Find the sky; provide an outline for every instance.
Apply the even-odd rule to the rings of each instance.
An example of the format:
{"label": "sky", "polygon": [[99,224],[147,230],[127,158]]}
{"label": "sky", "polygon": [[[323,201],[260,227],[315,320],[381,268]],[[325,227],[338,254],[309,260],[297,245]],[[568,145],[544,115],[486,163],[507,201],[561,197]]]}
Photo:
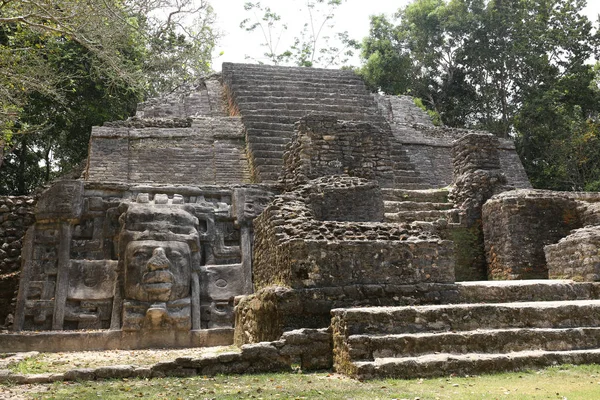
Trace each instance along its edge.
{"label": "sky", "polygon": [[[249,0],[210,0],[217,15],[217,28],[223,35],[216,48],[213,68],[217,71],[221,69],[222,62],[256,62],[245,58],[249,55],[257,59],[265,50],[259,44],[264,41],[258,32],[247,32],[239,27],[241,21],[252,16],[252,15],[244,10],[244,4]],[[336,25],[334,30],[338,32],[349,31],[350,37],[360,41],[369,34],[369,15],[386,14],[391,15],[400,8],[408,4],[411,0],[346,0],[337,10],[335,16]],[[301,30],[302,24],[309,18],[299,11],[305,0],[261,0],[262,5],[271,7],[273,11],[281,15],[283,20],[290,24],[280,47],[281,52],[286,48],[283,44],[286,38],[291,41],[297,32]],[[600,12],[600,0],[588,0],[588,6],[583,10],[590,20],[596,21]],[[348,64],[358,66],[360,62],[357,57]]]}

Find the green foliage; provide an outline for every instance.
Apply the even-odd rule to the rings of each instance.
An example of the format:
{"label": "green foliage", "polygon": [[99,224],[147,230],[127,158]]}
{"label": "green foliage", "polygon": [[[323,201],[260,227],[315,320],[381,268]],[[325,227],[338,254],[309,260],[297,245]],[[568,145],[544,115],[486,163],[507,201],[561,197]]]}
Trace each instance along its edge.
{"label": "green foliage", "polygon": [[[289,24],[283,22],[280,14],[258,2],[246,2],[243,8],[253,16],[245,19],[240,24],[240,28],[244,29],[249,32],[260,32],[263,41],[260,45],[266,49],[262,59],[246,56],[261,64],[265,62],[276,65],[283,64],[292,64],[297,66],[308,67],[316,66],[325,67],[343,64],[349,59],[360,46],[358,42],[350,38],[348,32],[334,32],[334,21],[336,9],[341,6],[344,0],[304,0],[301,12],[306,13],[307,18],[301,29],[300,34],[292,39],[291,43],[287,43],[285,34],[288,29]],[[286,50],[280,50],[283,44]]]}
{"label": "green foliage", "polygon": [[383,16],[372,17],[370,36],[364,40],[362,57],[366,61],[361,73],[373,89],[392,94],[409,94],[421,99],[426,108],[436,113],[446,126],[487,130],[503,138],[515,138],[519,152],[535,187],[557,189],[580,190],[598,187],[600,169],[596,164],[598,154],[596,137],[600,99],[592,68],[585,63],[599,50],[598,35],[594,34],[592,24],[581,12],[585,4],[584,0],[497,1],[491,0],[416,0],[398,11],[393,22]]}
{"label": "green foliage", "polygon": [[36,374],[50,372],[52,369],[50,365],[42,359],[42,355],[37,355],[39,356],[28,357],[14,364],[9,364],[8,368],[11,372],[15,373],[26,374]]}
{"label": "green foliage", "polygon": [[145,97],[171,91],[210,70],[211,53],[217,36],[211,28],[215,16],[205,0],[167,0],[159,2],[152,0],[94,0],[85,2],[66,0],[41,0],[37,1],[0,1],[0,194],[25,194],[57,175],[71,169],[85,158],[91,127],[109,120],[123,119],[131,115],[137,103]]}
{"label": "green foliage", "polygon": [[427,109],[420,98],[414,98],[413,100],[415,104],[416,105],[421,109],[426,112],[435,126],[439,126],[443,125],[441,121],[441,118],[438,112],[431,110]]}

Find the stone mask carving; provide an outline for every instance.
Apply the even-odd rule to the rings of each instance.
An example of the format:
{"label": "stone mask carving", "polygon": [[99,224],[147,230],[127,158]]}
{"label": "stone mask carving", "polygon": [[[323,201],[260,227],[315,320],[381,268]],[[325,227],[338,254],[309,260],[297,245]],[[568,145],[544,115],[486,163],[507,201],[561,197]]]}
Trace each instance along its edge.
{"label": "stone mask carving", "polygon": [[120,219],[122,229],[119,238],[119,256],[124,274],[123,292],[124,296],[122,329],[127,330],[152,329],[173,329],[184,330],[191,329],[192,279],[193,271],[198,269],[201,262],[201,255],[198,228],[199,220],[183,206],[170,204],[145,204],[131,203]]}
{"label": "stone mask carving", "polygon": [[184,298],[190,296],[191,253],[189,245],[184,242],[144,240],[131,242],[127,246],[125,254],[125,298],[151,302],[159,301],[164,302]]}

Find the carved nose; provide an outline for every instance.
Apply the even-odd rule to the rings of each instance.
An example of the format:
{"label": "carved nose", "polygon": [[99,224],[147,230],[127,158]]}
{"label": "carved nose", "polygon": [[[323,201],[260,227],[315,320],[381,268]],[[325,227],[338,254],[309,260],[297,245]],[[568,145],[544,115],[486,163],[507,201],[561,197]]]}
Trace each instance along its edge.
{"label": "carved nose", "polygon": [[169,269],[170,263],[167,257],[163,248],[159,247],[153,250],[153,254],[149,261],[147,262],[147,266],[150,271]]}

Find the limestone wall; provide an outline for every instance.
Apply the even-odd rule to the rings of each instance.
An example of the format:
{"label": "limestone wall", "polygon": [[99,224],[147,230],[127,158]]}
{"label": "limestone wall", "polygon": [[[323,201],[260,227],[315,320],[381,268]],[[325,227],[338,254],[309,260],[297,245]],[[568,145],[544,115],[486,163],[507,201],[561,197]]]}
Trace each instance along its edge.
{"label": "limestone wall", "polygon": [[[433,187],[443,187],[452,183],[452,141],[475,131],[445,127],[435,127],[425,112],[414,105],[413,98],[406,96],[380,96],[378,103],[383,114],[390,124],[395,140],[403,146],[423,182]],[[506,175],[508,184],[517,188],[532,188],[516,151],[514,144],[511,140],[499,139],[498,150],[502,172]]]}
{"label": "limestone wall", "polygon": [[19,272],[21,265],[21,251],[23,238],[27,229],[33,224],[34,220],[33,211],[35,203],[33,198],[25,196],[4,196],[0,198],[0,326],[4,325],[7,315],[14,312],[14,302],[16,293],[18,286]]}
{"label": "limestone wall", "polygon": [[235,117],[223,117],[219,118],[205,117],[192,120],[176,120],[166,127],[164,121],[145,120],[140,124],[133,124],[129,121],[122,124],[111,124],[101,127],[94,127],[92,131],[87,172],[87,179],[93,181],[142,183],[185,184],[225,184],[249,182],[249,170],[245,147],[244,134],[240,119]]}
{"label": "limestone wall", "polygon": [[238,295],[250,293],[252,289],[250,272],[251,252],[251,222],[256,213],[260,213],[270,197],[270,192],[259,187],[171,186],[115,184],[77,181],[64,181],[56,184],[40,197],[36,214],[36,223],[24,247],[23,277],[15,316],[18,329],[31,330],[115,329],[121,328],[121,304],[123,300],[123,227],[124,219],[119,220],[133,206],[162,209],[167,213],[144,216],[149,227],[141,229],[146,234],[160,224],[166,231],[157,235],[177,235],[178,227],[169,228],[164,218],[170,211],[175,216],[185,211],[197,219],[198,248],[194,248],[194,272],[200,276],[194,297],[200,315],[197,328],[231,328],[233,323],[233,298]]}
{"label": "limestone wall", "polygon": [[[259,288],[275,284],[298,288],[377,284],[384,282],[389,284],[454,283],[453,242],[442,240],[434,235],[409,226],[390,223],[318,220],[309,203],[313,185],[318,187],[322,179],[277,197],[255,221],[255,237],[253,273],[255,287]],[[349,206],[358,196],[347,195],[346,199]],[[354,177],[358,187],[367,182]],[[353,178],[336,177],[340,180]]]}
{"label": "limestone wall", "polygon": [[578,208],[578,202],[567,193],[536,190],[516,190],[494,196],[483,207],[483,225],[489,276],[494,279],[541,279],[548,278],[548,270],[544,250],[544,246],[556,243],[569,234],[571,230],[581,227],[581,220]]}
{"label": "limestone wall", "polygon": [[393,169],[390,152],[391,135],[389,131],[366,123],[340,122],[336,116],[313,115],[302,118],[297,124],[291,145],[284,157],[284,181],[289,184],[299,184],[318,177],[344,174],[369,179],[377,180],[381,186],[393,186]]}

